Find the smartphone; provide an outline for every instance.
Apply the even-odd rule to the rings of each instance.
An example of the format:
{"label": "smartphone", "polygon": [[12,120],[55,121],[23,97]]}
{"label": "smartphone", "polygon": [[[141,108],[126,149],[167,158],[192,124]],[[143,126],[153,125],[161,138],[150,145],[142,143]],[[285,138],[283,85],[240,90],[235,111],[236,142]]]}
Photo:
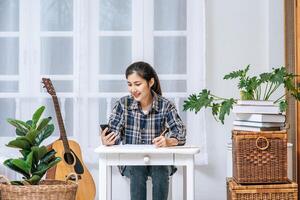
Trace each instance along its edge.
{"label": "smartphone", "polygon": [[[100,124],[100,127],[103,132],[108,126],[109,128],[108,124]],[[110,133],[112,132],[108,130],[105,134],[105,136],[109,134]]]}

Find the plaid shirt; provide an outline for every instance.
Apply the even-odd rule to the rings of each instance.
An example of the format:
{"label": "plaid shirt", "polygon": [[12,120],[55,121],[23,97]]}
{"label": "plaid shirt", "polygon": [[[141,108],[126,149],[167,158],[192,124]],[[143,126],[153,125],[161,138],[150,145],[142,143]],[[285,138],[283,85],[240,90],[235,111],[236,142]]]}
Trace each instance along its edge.
{"label": "plaid shirt", "polygon": [[186,140],[186,129],[184,124],[179,116],[174,104],[167,99],[153,92],[153,101],[152,106],[148,114],[143,113],[139,102],[135,101],[132,96],[127,96],[123,97],[117,101],[110,116],[109,120],[109,124],[110,130],[117,134],[117,139],[116,144],[118,144],[122,141],[123,144],[152,144],[152,140],[157,137],[168,127],[169,131],[165,136],[171,138],[175,138],[179,141],[178,145],[184,145]]}

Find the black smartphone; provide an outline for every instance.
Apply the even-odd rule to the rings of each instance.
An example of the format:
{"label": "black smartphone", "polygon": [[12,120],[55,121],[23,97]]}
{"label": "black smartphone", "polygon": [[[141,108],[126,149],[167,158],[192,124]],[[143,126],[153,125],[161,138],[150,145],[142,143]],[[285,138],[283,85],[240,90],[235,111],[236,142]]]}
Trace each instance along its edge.
{"label": "black smartphone", "polygon": [[[100,124],[100,127],[103,132],[108,126],[109,128],[108,124]],[[105,134],[105,136],[109,134],[111,131],[108,130]]]}

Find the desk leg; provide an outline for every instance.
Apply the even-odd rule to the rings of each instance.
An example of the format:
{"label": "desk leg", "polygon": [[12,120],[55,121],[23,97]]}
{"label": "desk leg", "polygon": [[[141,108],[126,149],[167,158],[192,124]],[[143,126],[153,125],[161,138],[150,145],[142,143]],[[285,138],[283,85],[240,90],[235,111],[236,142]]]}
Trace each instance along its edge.
{"label": "desk leg", "polygon": [[104,155],[105,156],[100,156],[99,161],[99,191],[98,189],[99,200],[107,200],[107,169],[106,156]]}
{"label": "desk leg", "polygon": [[186,177],[186,181],[182,183],[185,183],[186,189],[183,193],[187,192],[185,196],[184,194],[184,200],[186,195],[186,199],[187,200],[194,200],[194,161],[194,155],[175,154],[175,160],[174,165],[183,166],[185,167]]}
{"label": "desk leg", "polygon": [[187,200],[194,200],[194,158],[192,158],[188,160],[186,166],[186,184]]}
{"label": "desk leg", "polygon": [[107,166],[106,170],[107,168],[107,199],[112,200],[112,166]]}

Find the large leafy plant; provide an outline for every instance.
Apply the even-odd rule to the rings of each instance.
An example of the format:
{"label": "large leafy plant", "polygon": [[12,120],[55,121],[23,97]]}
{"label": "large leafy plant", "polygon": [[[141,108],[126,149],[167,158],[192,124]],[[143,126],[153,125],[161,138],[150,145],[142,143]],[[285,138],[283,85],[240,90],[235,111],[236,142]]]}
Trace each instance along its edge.
{"label": "large leafy plant", "polygon": [[31,120],[25,122],[20,120],[14,119],[7,119],[7,122],[16,128],[16,133],[17,137],[13,140],[8,143],[6,146],[19,149],[22,157],[15,159],[11,158],[4,161],[4,165],[17,172],[23,175],[23,181],[13,181],[10,183],[17,185],[22,185],[29,184],[33,185],[38,184],[41,179],[47,171],[49,169],[57,164],[62,158],[55,157],[55,150],[48,150],[46,146],[40,144],[54,132],[54,124],[49,124],[51,120],[51,117],[40,119],[46,107],[42,106],[34,112]]}
{"label": "large leafy plant", "polygon": [[[270,100],[275,91],[281,86],[285,87],[285,92],[278,99],[272,100],[275,104],[279,104],[280,109],[282,112],[286,110],[287,106],[287,102],[284,97],[288,94],[291,94],[298,102],[300,99],[300,95],[299,88],[295,84],[294,80],[297,76],[292,73],[288,73],[284,67],[274,69],[274,67],[271,72],[263,73],[257,76],[249,76],[248,73],[250,68],[249,64],[245,69],[234,71],[224,76],[224,80],[234,79],[238,79],[238,83],[237,88],[240,92],[241,98],[243,100]],[[184,101],[184,110],[196,111],[195,113],[199,112],[202,108],[206,108],[210,107],[212,110],[212,114],[217,121],[219,120],[224,125],[225,114],[229,115],[233,105],[237,103],[237,99],[231,98],[225,98],[217,96],[211,93],[211,90],[204,89],[197,94],[191,94],[188,99]]]}

